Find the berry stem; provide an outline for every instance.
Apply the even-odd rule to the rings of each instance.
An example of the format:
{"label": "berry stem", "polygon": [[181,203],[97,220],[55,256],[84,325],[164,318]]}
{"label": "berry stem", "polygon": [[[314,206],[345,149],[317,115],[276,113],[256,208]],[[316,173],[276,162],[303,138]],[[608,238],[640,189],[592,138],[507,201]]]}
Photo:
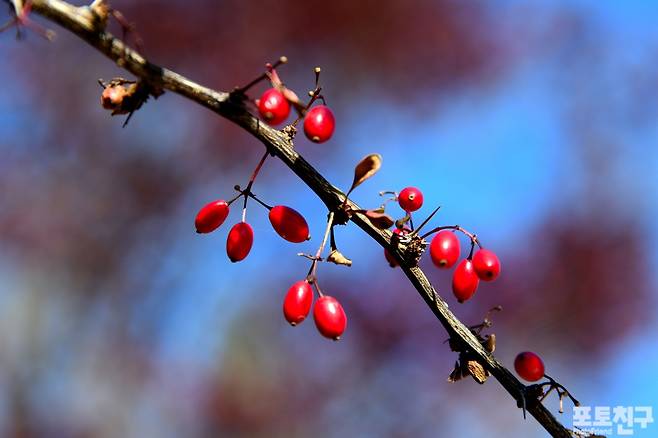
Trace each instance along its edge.
{"label": "berry stem", "polygon": [[[476,234],[470,232],[462,227],[458,225],[452,225],[448,226],[443,226],[437,227],[426,233],[421,236],[422,240],[423,239],[439,231],[449,229],[455,230],[460,232],[467,236],[471,241],[473,246],[476,245],[480,248],[484,248],[483,247]],[[471,251],[472,254],[472,248]]]}
{"label": "berry stem", "polygon": [[[318,262],[322,260],[321,256],[327,242],[329,235],[332,230],[334,217],[334,213],[335,212],[331,211],[328,216],[326,229],[321,244],[318,249],[312,263],[307,275],[307,279],[309,283],[316,284],[317,288],[317,278],[316,274]],[[318,287],[318,292],[321,297],[323,295]]]}
{"label": "berry stem", "polygon": [[244,94],[247,90],[255,85],[260,82],[270,77],[268,73],[273,69],[283,64],[287,63],[287,57],[281,56],[278,61],[273,64],[274,65],[267,63],[266,67],[268,71],[263,73],[259,76],[244,86],[235,88],[234,92],[237,93]]}
{"label": "berry stem", "polygon": [[[242,221],[245,222],[246,217],[246,213],[247,203],[251,193],[251,189],[253,185],[255,180],[259,173],[263,165],[269,154],[267,150],[262,157],[254,170],[244,191],[242,191],[242,196],[244,196],[243,210],[242,217]],[[239,186],[236,186],[236,190],[239,190]]]}
{"label": "berry stem", "polygon": [[439,210],[442,206],[438,206],[415,230],[411,233],[411,237],[417,235],[420,231],[433,217]]}
{"label": "berry stem", "polygon": [[295,127],[315,101],[319,98],[323,100],[323,103],[326,103],[323,96],[319,94],[323,88],[319,86],[319,78],[321,69],[319,67],[315,67],[314,71],[315,75],[315,89],[309,92],[311,98],[309,102],[301,113],[297,118],[290,126]]}
{"label": "berry stem", "polygon": [[243,196],[243,192],[240,190],[240,186],[236,185],[234,188],[240,192],[240,193],[226,203],[230,206],[234,201],[235,201],[241,197]]}
{"label": "berry stem", "polygon": [[251,191],[247,192],[246,190],[242,190],[239,185],[237,185],[233,188],[240,193],[239,194],[228,202],[229,205],[234,201],[239,198],[243,196],[247,196],[253,199],[269,211],[273,208],[273,207],[265,203],[252,192]]}
{"label": "berry stem", "polygon": [[544,377],[550,381],[541,385],[551,385],[551,388],[555,387],[559,395],[561,392],[560,399],[560,403],[565,394],[567,395],[575,406],[580,406],[580,402],[572,396],[570,392],[561,384],[547,374],[544,374]]}
{"label": "berry stem", "polygon": [[265,161],[269,155],[269,151],[266,151],[265,153],[254,170],[250,179],[247,186],[246,191],[250,191],[251,188],[263,165]]}

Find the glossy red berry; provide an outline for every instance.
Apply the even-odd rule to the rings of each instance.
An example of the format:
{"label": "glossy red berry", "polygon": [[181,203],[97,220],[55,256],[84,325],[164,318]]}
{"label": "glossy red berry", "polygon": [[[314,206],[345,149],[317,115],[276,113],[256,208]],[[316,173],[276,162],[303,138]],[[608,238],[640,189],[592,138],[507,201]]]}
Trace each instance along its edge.
{"label": "glossy red berry", "polygon": [[[385,257],[388,262],[390,267],[393,268],[399,266],[397,261],[389,251],[385,247],[384,252]],[[391,239],[394,244],[399,235],[404,235],[408,234],[411,230],[407,228],[401,229],[395,228],[393,231],[393,235]]]}
{"label": "glossy red berry", "polygon": [[261,117],[271,125],[277,125],[285,121],[289,116],[291,108],[287,99],[276,89],[272,88],[265,91],[258,102],[258,109]]}
{"label": "glossy red berry", "polygon": [[517,355],[514,362],[514,367],[518,375],[527,381],[532,382],[540,380],[545,375],[545,370],[543,362],[539,356],[532,352],[522,352]]}
{"label": "glossy red berry", "polygon": [[302,322],[308,315],[310,311],[313,299],[313,292],[311,286],[306,280],[302,280],[295,283],[290,287],[285,297],[283,305],[284,318],[293,326],[294,326]]}
{"label": "glossy red berry", "polygon": [[444,229],[435,235],[430,244],[430,257],[435,265],[440,268],[449,268],[453,266],[459,258],[460,252],[460,248],[459,241],[455,233]]}
{"label": "glossy red berry", "polygon": [[423,197],[422,192],[418,189],[414,187],[408,187],[403,189],[400,193],[398,197],[398,202],[401,208],[407,212],[412,212],[416,211],[422,207],[423,203]]}
{"label": "glossy red berry", "polygon": [[346,328],[347,320],[344,310],[338,301],[334,298],[330,296],[324,295],[317,300],[315,304],[313,314],[316,325],[321,334],[326,337],[334,340],[338,340]]}
{"label": "glossy red berry", "polygon": [[229,213],[229,205],[223,200],[217,200],[207,204],[199,210],[195,219],[195,225],[197,233],[208,233],[213,231],[219,227],[225,220]]}
{"label": "glossy red berry", "polygon": [[497,278],[500,273],[501,269],[500,261],[494,252],[486,249],[481,249],[477,251],[473,257],[473,267],[478,277],[482,280],[487,281],[491,281]]}
{"label": "glossy red berry", "polygon": [[478,277],[473,268],[473,263],[469,260],[465,259],[457,266],[453,274],[452,285],[453,292],[459,303],[461,303],[471,298],[477,289],[479,282]]}
{"label": "glossy red berry", "polygon": [[234,225],[231,229],[228,235],[226,248],[229,259],[233,262],[237,262],[246,258],[250,251],[253,244],[253,229],[247,222],[241,222]]}
{"label": "glossy red berry", "polygon": [[304,124],[304,131],[306,136],[312,141],[318,143],[322,143],[330,139],[333,134],[335,127],[335,119],[331,110],[327,107],[323,105],[318,105],[309,110],[305,117]]}
{"label": "glossy red berry", "polygon": [[288,241],[295,243],[300,243],[310,239],[309,228],[307,223],[303,216],[293,209],[285,206],[280,205],[272,208],[269,213],[269,219],[275,231],[283,238]]}

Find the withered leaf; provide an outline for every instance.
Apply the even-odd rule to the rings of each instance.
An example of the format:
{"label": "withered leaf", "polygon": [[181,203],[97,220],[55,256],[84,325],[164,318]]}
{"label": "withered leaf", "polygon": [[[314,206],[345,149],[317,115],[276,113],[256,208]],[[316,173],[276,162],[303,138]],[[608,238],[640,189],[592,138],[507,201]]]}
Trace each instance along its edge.
{"label": "withered leaf", "polygon": [[381,155],[377,154],[370,154],[364,158],[359,162],[355,168],[354,179],[351,187],[348,192],[349,195],[354,189],[376,173],[380,169],[382,161]]}
{"label": "withered leaf", "polygon": [[380,229],[388,229],[394,224],[394,220],[388,215],[380,212],[376,210],[366,210],[364,213],[368,218],[374,226]]}
{"label": "withered leaf", "polygon": [[450,374],[448,378],[448,382],[454,383],[462,379],[463,377],[461,367],[458,361],[455,361],[455,366],[453,370]]}
{"label": "withered leaf", "polygon": [[482,384],[486,381],[488,377],[488,373],[482,365],[476,361],[472,360],[468,360],[467,363],[468,370],[474,380],[480,384]]}
{"label": "withered leaf", "polygon": [[334,263],[338,265],[351,266],[353,261],[347,258],[341,253],[337,250],[333,249],[330,253],[327,258],[327,261]]}
{"label": "withered leaf", "polygon": [[483,345],[486,351],[490,352],[488,353],[492,353],[495,351],[496,343],[496,339],[495,334],[490,334],[486,339],[486,340]]}

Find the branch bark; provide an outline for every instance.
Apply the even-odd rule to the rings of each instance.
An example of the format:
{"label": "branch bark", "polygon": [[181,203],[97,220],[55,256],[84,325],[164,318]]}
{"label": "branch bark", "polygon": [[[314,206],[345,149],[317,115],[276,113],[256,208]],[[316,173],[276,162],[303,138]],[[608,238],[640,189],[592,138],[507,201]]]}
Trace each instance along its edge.
{"label": "branch bark", "polygon": [[[177,93],[203,106],[237,124],[262,142],[270,153],[278,158],[292,170],[324,203],[330,211],[336,211],[345,198],[344,194],[331,184],[294,150],[292,141],[287,134],[261,123],[246,110],[239,99],[232,99],[230,93],[213,90],[196,83],[175,72],[151,63],[135,51],[126,46],[124,42],[104,30],[98,17],[89,6],[77,7],[61,0],[32,0],[32,10],[73,33],[125,69],[154,86]],[[507,369],[485,350],[468,328],[455,317],[444,300],[440,297],[420,268],[405,263],[400,252],[390,250],[399,260],[404,273],[450,336],[473,353],[478,360],[516,401],[519,406],[523,404],[524,385]],[[554,437],[571,437],[572,433],[566,428],[540,403],[532,403],[527,406],[528,412]],[[384,248],[389,248],[391,233],[374,227],[363,214],[354,214],[350,219]],[[355,210],[361,209],[349,200],[348,204]]]}

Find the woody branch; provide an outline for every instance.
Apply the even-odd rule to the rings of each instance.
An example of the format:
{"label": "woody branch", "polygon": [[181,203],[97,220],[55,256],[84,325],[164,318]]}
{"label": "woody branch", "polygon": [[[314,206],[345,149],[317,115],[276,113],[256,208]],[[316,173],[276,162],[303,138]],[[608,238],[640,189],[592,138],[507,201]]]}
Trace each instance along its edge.
{"label": "woody branch", "polygon": [[[203,86],[175,72],[152,63],[105,30],[102,21],[90,6],[77,7],[61,0],[32,0],[33,11],[73,33],[125,69],[156,89],[165,89],[185,97],[205,107],[240,126],[263,143],[270,154],[277,157],[287,166],[320,198],[330,211],[338,212],[345,199],[345,195],[331,184],[294,150],[292,139],[285,133],[261,123],[246,110],[241,99],[236,99],[231,93],[214,90]],[[438,294],[420,268],[406,263],[398,249],[393,251],[404,273],[453,340],[466,349],[470,350],[474,356],[509,393],[519,406],[523,404],[525,386],[507,369],[486,351],[467,326],[460,322],[449,309],[447,304]],[[560,423],[541,403],[531,403],[526,406],[528,411],[553,437],[572,437],[571,432]],[[356,213],[349,219],[383,247],[389,248],[391,232],[378,229],[361,213]],[[353,211],[362,210],[348,198],[347,203]]]}

